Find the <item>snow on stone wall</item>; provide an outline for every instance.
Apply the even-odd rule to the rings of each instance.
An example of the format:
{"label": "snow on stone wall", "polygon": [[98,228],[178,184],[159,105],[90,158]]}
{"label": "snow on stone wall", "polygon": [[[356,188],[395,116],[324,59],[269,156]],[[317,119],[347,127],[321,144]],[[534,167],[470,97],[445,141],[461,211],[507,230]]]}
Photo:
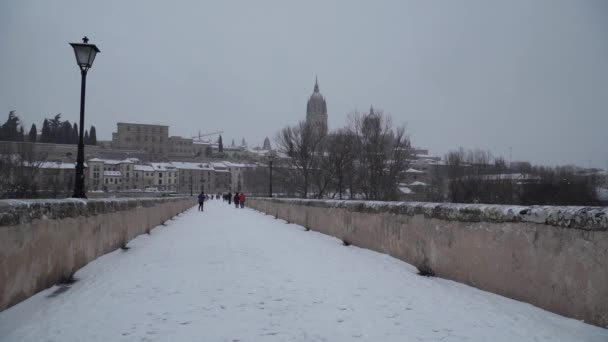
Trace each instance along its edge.
{"label": "snow on stone wall", "polygon": [[337,237],[350,245],[369,249],[390,255],[417,266],[432,270],[436,276],[465,283],[478,288],[530,303],[556,313],[601,326],[608,326],[608,269],[605,264],[608,259],[608,207],[596,207],[515,206],[471,204],[357,201],[251,198],[247,202],[250,207],[318,232]]}
{"label": "snow on stone wall", "polygon": [[[150,197],[148,198],[120,198],[88,199],[76,199],[72,198],[62,199],[14,199],[0,200],[0,227],[16,225],[28,223],[34,220],[39,219],[43,220],[50,219],[62,219],[70,217],[89,216],[113,212],[133,209],[139,207],[149,207],[164,203],[184,199],[180,197],[173,198],[169,197],[163,198],[158,198]],[[194,205],[196,201],[192,200]]]}
{"label": "snow on stone wall", "polygon": [[526,222],[543,224],[560,227],[597,231],[608,231],[608,207],[558,206],[525,206],[503,205],[446,203],[408,202],[360,201],[297,199],[266,199],[265,200],[309,206],[341,208],[361,212],[385,212],[410,216],[423,215],[427,218],[434,218],[452,221],[469,222]]}
{"label": "snow on stone wall", "polygon": [[195,200],[187,197],[173,198],[118,198],[85,200],[81,199],[41,200],[0,200],[0,311],[25,299],[34,294],[59,282],[69,279],[74,272],[99,256],[124,246],[133,238],[146,232],[177,214],[195,205]]}

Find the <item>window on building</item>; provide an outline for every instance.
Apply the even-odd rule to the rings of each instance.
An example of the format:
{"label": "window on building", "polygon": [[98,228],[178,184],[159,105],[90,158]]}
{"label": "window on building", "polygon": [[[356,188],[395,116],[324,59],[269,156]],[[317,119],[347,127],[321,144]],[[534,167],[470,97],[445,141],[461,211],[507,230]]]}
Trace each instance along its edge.
{"label": "window on building", "polygon": [[159,179],[158,182],[159,185],[162,185],[162,179]]}
{"label": "window on building", "polygon": [[161,179],[162,177],[162,173],[159,173],[158,177],[159,176]]}

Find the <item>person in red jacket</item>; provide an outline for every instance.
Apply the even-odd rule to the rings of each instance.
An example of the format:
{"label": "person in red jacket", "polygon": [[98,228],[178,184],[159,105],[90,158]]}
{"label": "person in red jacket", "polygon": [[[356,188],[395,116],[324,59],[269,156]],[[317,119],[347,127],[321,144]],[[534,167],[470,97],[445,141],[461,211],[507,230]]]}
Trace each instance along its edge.
{"label": "person in red jacket", "polygon": [[239,196],[239,201],[241,209],[242,208],[244,208],[244,205],[246,198],[245,194],[242,191]]}

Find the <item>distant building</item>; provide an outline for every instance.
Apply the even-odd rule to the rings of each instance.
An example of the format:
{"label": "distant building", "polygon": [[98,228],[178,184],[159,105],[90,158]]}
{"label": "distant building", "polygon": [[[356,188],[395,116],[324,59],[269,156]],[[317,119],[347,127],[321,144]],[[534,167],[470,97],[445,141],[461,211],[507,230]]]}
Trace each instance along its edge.
{"label": "distant building", "polygon": [[154,168],[150,165],[143,164],[141,165],[136,165],[134,166],[136,185],[137,183],[137,189],[141,190],[150,189],[154,187],[154,179],[155,181],[154,172]]}
{"label": "distant building", "polygon": [[174,164],[170,163],[150,163],[150,165],[154,171],[153,172],[153,184],[152,188],[154,188],[160,191],[173,192],[178,191],[178,187],[179,179],[178,170]]}
{"label": "distant building", "polygon": [[318,81],[316,79],[313,93],[310,97],[307,103],[306,118],[306,122],[314,127],[315,131],[319,132],[323,136],[327,134],[328,130],[328,121],[327,106],[326,101],[322,94],[319,91]]}
{"label": "distant building", "polygon": [[137,160],[126,159],[124,160],[109,160],[94,158],[88,160],[89,186],[88,190],[97,191],[101,190],[106,191],[124,191],[137,189],[134,166]]}
{"label": "distant building", "polygon": [[225,163],[215,162],[210,164],[215,171],[215,182],[216,180],[215,189],[216,192],[229,192],[231,189],[231,175],[230,171],[228,167]]}
{"label": "distant building", "polygon": [[172,156],[187,157],[191,157],[196,155],[198,151],[193,144],[193,138],[185,138],[177,136],[171,136],[169,139],[169,154]]}
{"label": "distant building", "polygon": [[169,142],[168,126],[119,122],[117,125],[117,132],[112,133],[112,148],[139,150],[143,151],[154,157],[160,158],[168,156],[171,144]]}

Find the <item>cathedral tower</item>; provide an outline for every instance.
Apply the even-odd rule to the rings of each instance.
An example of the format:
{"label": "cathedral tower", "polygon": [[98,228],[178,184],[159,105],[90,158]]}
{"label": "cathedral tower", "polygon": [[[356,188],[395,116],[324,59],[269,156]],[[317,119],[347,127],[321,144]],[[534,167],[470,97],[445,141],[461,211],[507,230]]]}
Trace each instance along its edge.
{"label": "cathedral tower", "polygon": [[327,135],[328,130],[328,126],[327,122],[328,118],[326,101],[319,91],[318,81],[316,79],[313,93],[310,97],[307,104],[307,109],[306,122],[314,127],[315,131],[319,132],[323,136]]}

